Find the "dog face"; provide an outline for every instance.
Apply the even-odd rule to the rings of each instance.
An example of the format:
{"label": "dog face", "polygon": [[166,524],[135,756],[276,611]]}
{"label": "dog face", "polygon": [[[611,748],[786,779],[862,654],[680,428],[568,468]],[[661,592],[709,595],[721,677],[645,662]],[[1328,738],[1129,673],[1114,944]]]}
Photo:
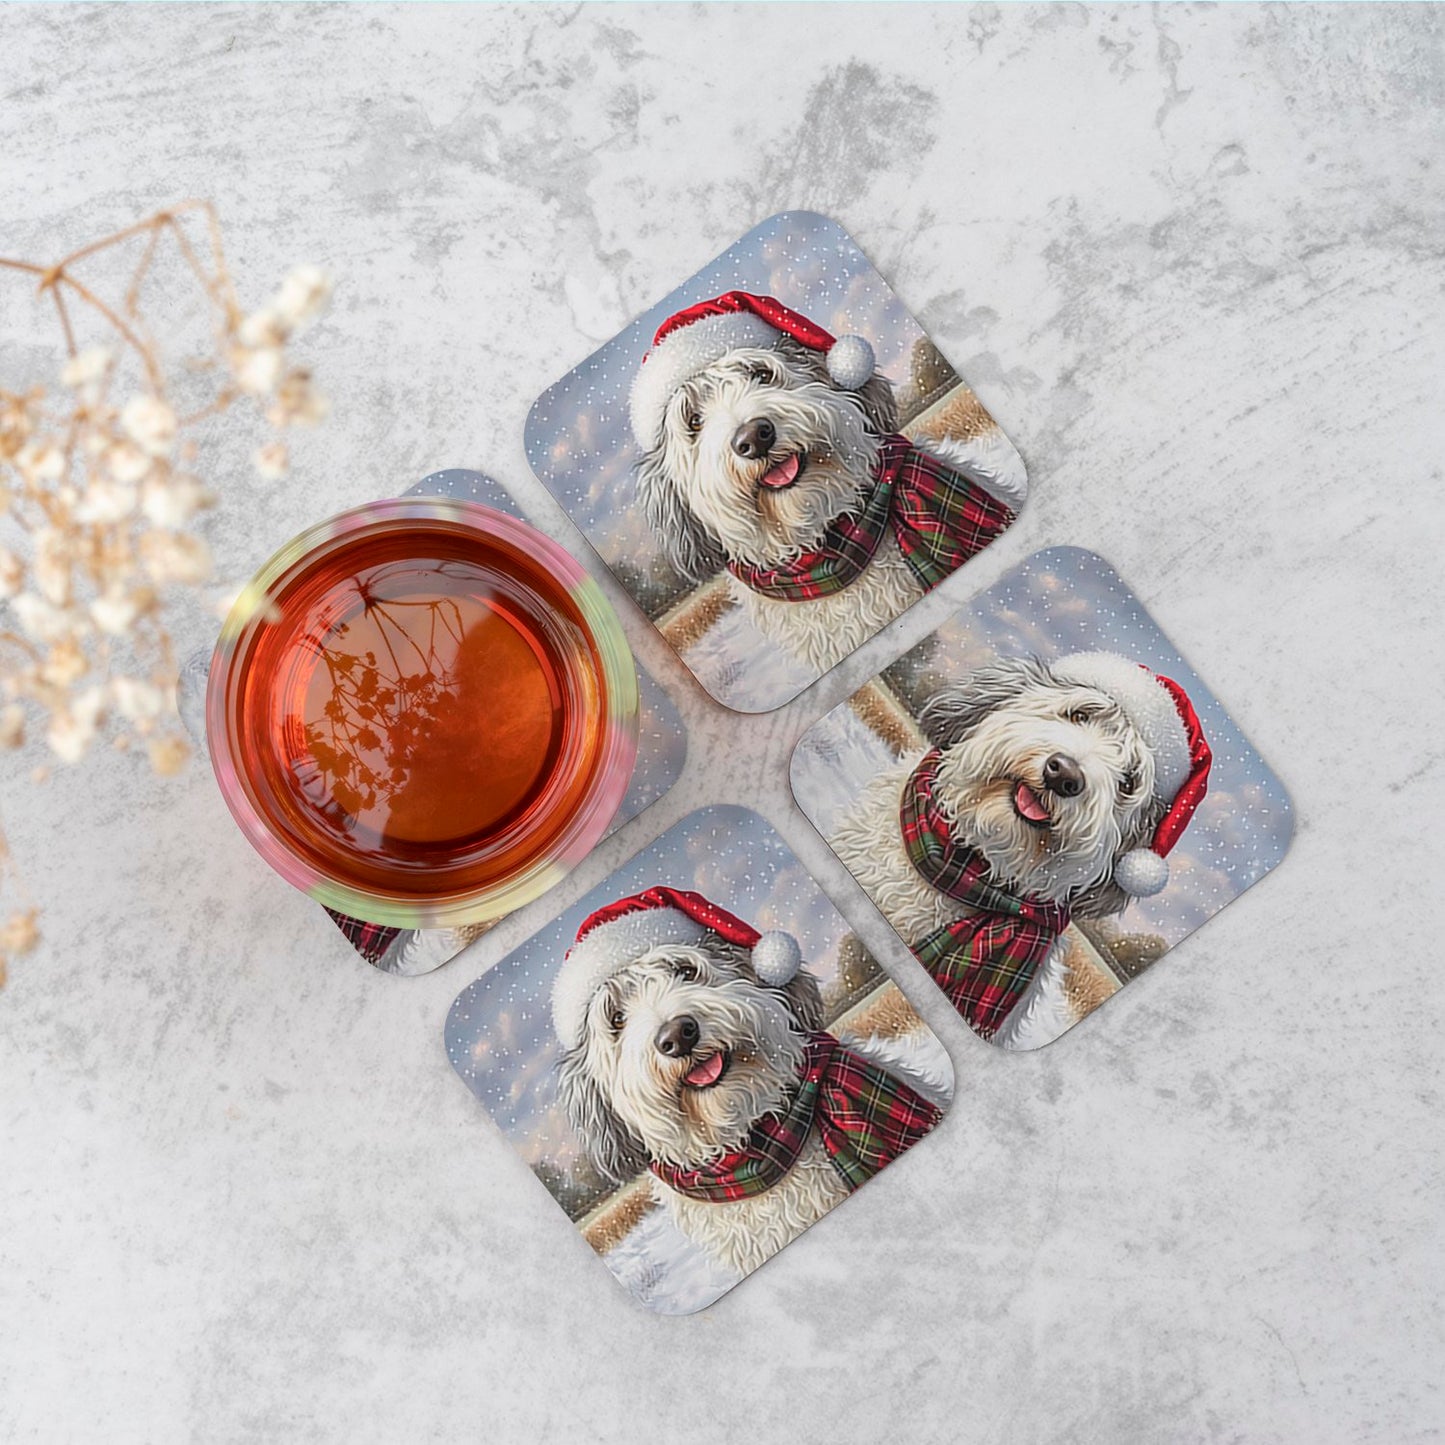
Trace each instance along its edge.
{"label": "dog face", "polygon": [[782,990],[759,983],[746,951],[710,935],[699,946],[654,949],[611,977],[590,1001],[582,1043],[561,1060],[559,1088],[573,1125],[602,1172],[617,1181],[631,1176],[652,1160],[684,1167],[697,1166],[743,1144],[758,1118],[783,1106],[795,1086],[806,1034],[820,1025],[822,1008],[815,978],[803,970]]}
{"label": "dog face", "polygon": [[1125,851],[1147,845],[1166,806],[1154,796],[1154,757],[1123,712],[1104,692],[1056,679],[1043,663],[1011,659],[975,673],[960,686],[937,694],[923,710],[923,729],[943,752],[936,796],[962,839],[979,849],[1001,884],[1025,895],[1067,904],[1082,917],[1122,911],[1128,897],[1111,882],[1114,863]]}
{"label": "dog face", "polygon": [[837,388],[818,353],[786,339],[775,347],[736,349],[679,387],[665,412],[661,441],[638,464],[638,487],[650,520],[677,571],[694,581],[717,571],[728,559],[763,566],[781,563],[816,545],[833,519],[858,504],[870,488],[880,435],[896,429],[897,411],[890,383],[877,375],[856,392]]}

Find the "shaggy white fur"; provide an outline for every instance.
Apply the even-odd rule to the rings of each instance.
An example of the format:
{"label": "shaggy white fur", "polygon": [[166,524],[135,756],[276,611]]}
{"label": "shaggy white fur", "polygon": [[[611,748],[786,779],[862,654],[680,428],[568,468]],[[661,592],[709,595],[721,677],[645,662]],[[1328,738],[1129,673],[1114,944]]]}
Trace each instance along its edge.
{"label": "shaggy white fur", "polygon": [[884,536],[869,566],[851,586],[829,596],[794,602],[763,596],[735,577],[729,577],[731,594],[761,633],[821,673],[826,672],[924,596],[923,587],[905,561],[892,533]]}
{"label": "shaggy white fur", "polygon": [[[795,1084],[806,1034],[820,1025],[821,1002],[814,976],[803,970],[781,989],[760,984],[747,951],[710,935],[702,944],[652,949],[608,979],[588,1006],[582,1041],[561,1063],[560,1092],[574,1126],[603,1171],[620,1180],[657,1161],[684,1167],[699,1167],[744,1143],[759,1118],[784,1106]],[[847,1196],[850,1190],[832,1163],[814,1126],[796,1163],[774,1187],[747,1199],[719,1203],[692,1199],[653,1177],[652,1190],[682,1230],[716,1259],[741,1272],[752,1270]],[[948,1089],[947,1061],[925,1060],[921,1077],[903,1061],[877,1061],[936,1102]],[[686,1048],[669,1052],[665,1031],[683,1018],[690,1022]],[[724,1062],[719,1076],[700,1087],[687,1081],[719,1054]],[[868,1053],[867,1042],[849,1039],[849,1046]]]}
{"label": "shaggy white fur", "polygon": [[[1158,811],[1151,752],[1119,706],[1102,691],[1054,678],[1042,665],[1019,663],[984,671],[931,701],[923,714],[943,736],[935,796],[957,838],[980,851],[1000,885],[1019,894],[1074,905],[1090,898],[1093,913],[1114,912],[1125,905],[1110,889],[1115,862],[1148,835]],[[909,858],[898,820],[903,788],[924,754],[920,751],[872,779],[832,833],[829,843],[910,947],[946,924],[969,916],[969,907],[927,883]],[[1068,995],[1068,947],[1063,939],[1056,943],[993,1040],[1004,1047],[1026,1050],[1053,1040],[1079,1019]],[[1074,765],[1077,790],[1065,797],[1044,783],[1045,764],[1061,754]],[[1021,786],[1031,809],[1045,811],[1046,822],[1024,818],[1017,803]]]}
{"label": "shaggy white fur", "polygon": [[652,1181],[654,1197],[668,1209],[676,1225],[719,1261],[744,1274],[760,1266],[850,1194],[850,1190],[831,1162],[815,1126],[793,1168],[773,1187],[750,1198],[718,1203],[695,1199],[674,1191],[654,1176]]}

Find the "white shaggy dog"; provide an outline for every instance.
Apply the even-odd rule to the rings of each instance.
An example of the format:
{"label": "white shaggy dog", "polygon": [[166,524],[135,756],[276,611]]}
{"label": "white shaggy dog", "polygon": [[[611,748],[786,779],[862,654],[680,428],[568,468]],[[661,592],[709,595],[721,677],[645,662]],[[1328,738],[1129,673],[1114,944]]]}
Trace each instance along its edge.
{"label": "white shaggy dog", "polygon": [[[743,300],[770,308],[771,325],[752,315],[711,315],[705,302],[702,319],[661,337],[639,375],[632,399],[634,429],[644,453],[637,468],[639,493],[651,524],[675,572],[700,582],[729,566],[739,570],[783,568],[816,549],[845,516],[857,516],[876,487],[880,448],[897,433],[898,409],[890,381],[874,370],[871,350],[861,338],[846,338],[824,351],[807,322],[766,297]],[[826,671],[925,594],[925,585],[906,560],[893,530],[885,527],[870,560],[840,591],[803,598],[769,595],[733,571],[729,587],[758,630],[819,672]],[[1017,454],[996,432],[969,442],[927,442],[933,458],[1010,508],[1018,508],[1027,489]],[[808,345],[777,327],[790,326],[811,339]]]}
{"label": "white shaggy dog", "polygon": [[[984,859],[989,878],[1014,896],[1062,905],[1072,917],[1097,917],[1122,911],[1132,893],[1151,893],[1163,886],[1157,834],[1167,815],[1202,795],[1209,759],[1190,761],[1191,736],[1161,682],[1132,662],[1105,654],[1081,654],[1050,664],[1013,658],[982,669],[930,699],[919,721],[939,753],[934,794],[954,839]],[[910,946],[970,912],[968,905],[929,882],[913,863],[899,823],[903,794],[924,754],[916,754],[873,779],[833,833],[829,842]],[[1051,1041],[1077,1021],[1068,993],[1067,941],[1060,935],[992,1039],[1004,1047],[1027,1050]]]}
{"label": "white shaggy dog", "polygon": [[[683,1170],[700,1168],[745,1145],[763,1116],[782,1114],[796,1091],[808,1037],[822,1025],[822,1003],[815,977],[800,968],[780,987],[761,982],[749,949],[709,931],[689,943],[669,942],[647,948],[609,971],[590,995],[576,994],[576,1025],[563,1019],[559,1031],[571,1045],[559,1064],[559,1091],[572,1123],[602,1174],[619,1183],[656,1164]],[[742,1274],[756,1268],[852,1192],[829,1157],[815,1117],[796,1159],[776,1183],[749,1197],[719,1201],[693,1197],[652,1175],[652,1190],[681,1230],[716,1259]],[[919,1078],[876,1052],[872,1059],[933,1104],[942,1104],[938,1081]],[[867,1043],[849,1038],[847,1048],[867,1057]]]}

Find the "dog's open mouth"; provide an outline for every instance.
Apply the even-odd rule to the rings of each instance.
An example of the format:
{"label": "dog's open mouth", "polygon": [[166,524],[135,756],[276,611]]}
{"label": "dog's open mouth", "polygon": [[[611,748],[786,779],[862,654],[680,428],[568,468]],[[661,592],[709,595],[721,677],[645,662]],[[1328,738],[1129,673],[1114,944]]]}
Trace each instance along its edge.
{"label": "dog's open mouth", "polygon": [[800,455],[795,454],[771,466],[759,480],[759,486],[771,490],[783,490],[795,484],[802,469],[802,459]]}
{"label": "dog's open mouth", "polygon": [[1031,826],[1036,828],[1045,829],[1051,826],[1052,818],[1038,795],[1027,783],[1020,781],[1016,785],[1012,799],[1014,808],[1019,817]]}
{"label": "dog's open mouth", "polygon": [[728,1063],[728,1057],[726,1051],[718,1050],[706,1056],[692,1067],[682,1080],[683,1084],[693,1089],[705,1089],[716,1085],[725,1073]]}

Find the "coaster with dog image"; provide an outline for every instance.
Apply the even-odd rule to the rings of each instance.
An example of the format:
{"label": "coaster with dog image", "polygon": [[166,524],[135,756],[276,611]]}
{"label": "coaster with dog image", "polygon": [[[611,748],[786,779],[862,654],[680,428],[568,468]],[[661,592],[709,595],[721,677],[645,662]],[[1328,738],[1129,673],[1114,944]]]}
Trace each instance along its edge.
{"label": "coaster with dog image", "polygon": [[1008,528],[1028,489],[1020,455],[844,230],[825,217],[795,211],[762,223],[543,394],[529,412],[524,440],[531,465],[701,683],[718,701],[740,712],[763,712],[784,705]]}
{"label": "coaster with dog image", "polygon": [[[639,660],[635,659],[639,696],[639,730],[637,756],[629,787],[605,836],[609,836],[668,791],[681,773],[687,750],[686,730],[675,705]],[[365,961],[382,972],[414,977],[437,969],[471,945],[500,921],[459,927],[414,929],[365,922],[327,907],[326,914]],[[473,501],[522,520],[528,519],[502,485],[484,474],[467,469],[447,469],[433,472],[407,491],[406,496],[451,497]],[[204,702],[212,648],[194,653],[181,670],[180,699],[182,719],[198,744],[204,742]]]}
{"label": "coaster with dog image", "polygon": [[770,826],[746,808],[718,805],[692,813],[459,995],[449,1014],[445,1039],[452,1065],[616,1279],[645,1306],[669,1315],[689,1313],[709,1305],[931,1131],[951,1098],[954,1072],[941,1045]]}
{"label": "coaster with dog image", "polygon": [[972,1028],[995,1045],[1021,1051],[1051,1043],[1277,865],[1287,850],[1294,822],[1286,790],[1111,567],[1092,552],[1057,547],[1035,554],[806,732],[791,759],[792,788],[800,806]]}

